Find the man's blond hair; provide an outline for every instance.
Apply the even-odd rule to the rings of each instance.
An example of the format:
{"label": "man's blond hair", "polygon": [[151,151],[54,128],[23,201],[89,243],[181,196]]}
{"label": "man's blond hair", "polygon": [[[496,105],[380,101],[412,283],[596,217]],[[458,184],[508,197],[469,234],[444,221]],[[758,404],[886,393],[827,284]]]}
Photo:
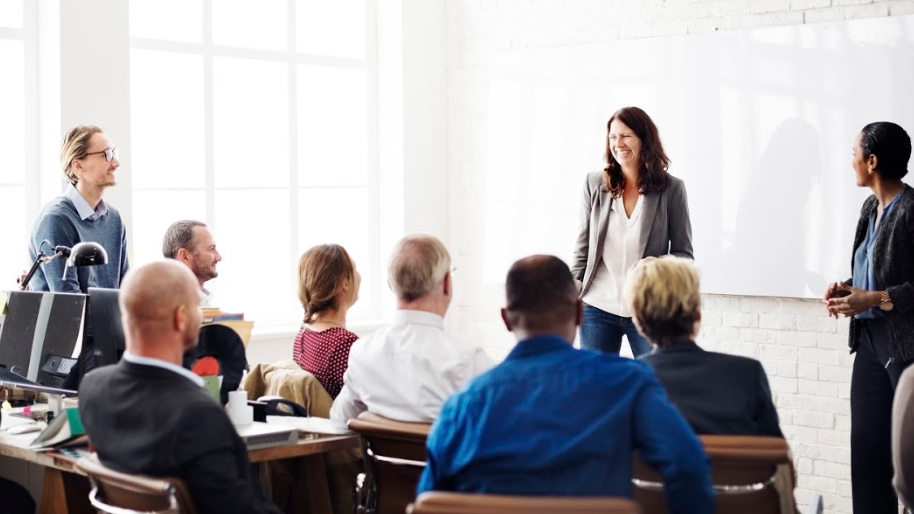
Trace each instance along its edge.
{"label": "man's blond hair", "polygon": [[78,182],[78,178],[73,171],[72,166],[73,160],[84,158],[89,150],[92,136],[97,133],[103,133],[102,128],[95,126],[77,126],[72,129],[64,136],[61,149],[61,165],[65,175],[70,183],[75,186]]}
{"label": "man's blond hair", "polygon": [[689,339],[694,335],[695,323],[700,319],[701,303],[699,288],[699,274],[690,260],[671,256],[660,258],[647,258],[638,263],[628,274],[625,289],[625,298],[638,330],[655,345],[663,347]]}
{"label": "man's blond hair", "polygon": [[400,300],[411,301],[424,297],[441,284],[451,267],[451,259],[449,253],[443,243],[435,236],[417,234],[407,236],[400,240],[395,247],[388,265],[389,285]]}

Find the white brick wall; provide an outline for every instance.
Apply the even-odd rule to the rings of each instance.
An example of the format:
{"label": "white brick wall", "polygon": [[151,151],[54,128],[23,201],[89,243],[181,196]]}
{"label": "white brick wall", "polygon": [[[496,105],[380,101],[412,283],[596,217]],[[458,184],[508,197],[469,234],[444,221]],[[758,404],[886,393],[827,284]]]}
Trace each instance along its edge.
{"label": "white brick wall", "polygon": [[[707,349],[750,356],[759,359],[767,372],[783,429],[791,444],[798,469],[797,500],[804,504],[813,493],[823,494],[828,512],[851,512],[850,496],[849,441],[850,418],[849,389],[851,358],[847,353],[847,321],[827,318],[819,301],[707,295],[705,299],[704,315],[720,312],[723,323],[718,326],[703,325],[699,343]],[[758,328],[751,327],[754,315],[758,317]],[[716,311],[721,306],[739,310]]]}
{"label": "white brick wall", "polygon": [[[458,270],[455,275],[457,297],[448,320],[458,336],[484,345],[497,358],[503,357],[513,345],[513,338],[504,330],[497,313],[503,302],[503,286],[482,282],[484,215],[482,178],[485,149],[482,138],[487,120],[486,62],[490,54],[507,50],[521,51],[545,47],[593,43],[602,41],[841,20],[914,13],[914,0],[895,1],[859,0],[450,0],[448,4],[448,94],[450,246]],[[796,500],[804,505],[813,494],[823,494],[826,512],[851,512],[849,453],[849,398],[852,358],[846,348],[847,322],[826,317],[819,302],[802,300],[708,295],[704,297],[704,321],[699,343],[708,349],[761,359],[769,378],[784,430],[792,447],[799,476]]]}

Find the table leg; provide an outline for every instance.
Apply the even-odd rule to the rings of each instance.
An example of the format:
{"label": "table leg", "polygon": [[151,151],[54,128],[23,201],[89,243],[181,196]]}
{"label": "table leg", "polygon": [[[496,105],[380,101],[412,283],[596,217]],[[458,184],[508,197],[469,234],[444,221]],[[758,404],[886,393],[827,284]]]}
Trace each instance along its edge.
{"label": "table leg", "polygon": [[308,500],[309,513],[314,514],[331,514],[333,513],[327,476],[326,462],[323,454],[318,454],[302,458],[301,466],[302,472],[302,477],[308,477],[303,482]]}
{"label": "table leg", "polygon": [[92,510],[88,500],[89,484],[86,477],[72,473],[68,473],[54,468],[45,468],[44,481],[39,510],[39,514],[92,514]]}

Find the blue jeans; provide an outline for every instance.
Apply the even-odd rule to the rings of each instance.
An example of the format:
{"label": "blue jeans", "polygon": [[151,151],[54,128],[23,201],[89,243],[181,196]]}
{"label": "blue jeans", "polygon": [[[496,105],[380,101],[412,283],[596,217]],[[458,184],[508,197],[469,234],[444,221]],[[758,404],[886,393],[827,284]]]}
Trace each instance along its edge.
{"label": "blue jeans", "polygon": [[618,316],[589,305],[584,304],[584,318],[580,330],[581,348],[604,353],[619,354],[623,333],[627,338],[635,358],[652,350],[652,346],[638,331],[632,319]]}

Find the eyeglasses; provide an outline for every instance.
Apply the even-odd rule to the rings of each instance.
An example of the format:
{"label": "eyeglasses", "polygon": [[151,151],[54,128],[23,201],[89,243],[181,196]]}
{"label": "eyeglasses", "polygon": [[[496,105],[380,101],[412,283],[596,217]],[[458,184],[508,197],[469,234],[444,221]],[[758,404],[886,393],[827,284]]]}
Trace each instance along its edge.
{"label": "eyeglasses", "polygon": [[108,162],[118,158],[119,153],[117,148],[107,148],[102,151],[87,153],[84,155],[87,156],[99,154],[104,154],[105,160]]}

